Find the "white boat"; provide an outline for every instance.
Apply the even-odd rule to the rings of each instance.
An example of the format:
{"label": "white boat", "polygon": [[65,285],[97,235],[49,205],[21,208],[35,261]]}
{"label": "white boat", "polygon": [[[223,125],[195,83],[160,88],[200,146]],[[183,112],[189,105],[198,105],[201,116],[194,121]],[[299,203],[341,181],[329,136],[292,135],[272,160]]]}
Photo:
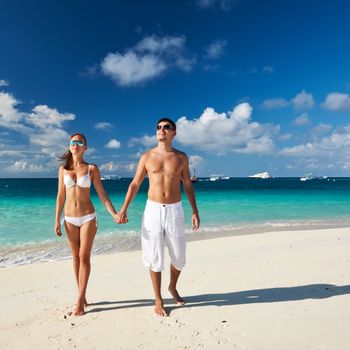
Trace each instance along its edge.
{"label": "white boat", "polygon": [[212,175],[209,179],[211,181],[219,181],[220,179],[220,177],[216,175]]}
{"label": "white boat", "polygon": [[221,174],[217,174],[219,175],[211,175],[209,179],[209,181],[215,181],[224,180],[228,180],[231,178],[228,176],[224,176]]}
{"label": "white boat", "polygon": [[300,181],[308,181],[313,180],[325,179],[329,178],[326,176],[322,176],[322,177],[314,175],[314,174],[311,173],[309,174],[304,175],[306,176],[300,177]]}
{"label": "white boat", "polygon": [[191,178],[191,182],[194,183],[198,181],[198,178],[197,178],[195,169],[194,168],[193,175],[189,178]]}
{"label": "white boat", "polygon": [[120,180],[121,178],[121,176],[115,175],[103,175],[105,176],[101,176],[101,180],[103,181],[110,180]]}
{"label": "white boat", "polygon": [[255,178],[268,179],[273,177],[267,172],[261,172],[263,173],[259,173],[252,175],[250,175],[249,178]]}

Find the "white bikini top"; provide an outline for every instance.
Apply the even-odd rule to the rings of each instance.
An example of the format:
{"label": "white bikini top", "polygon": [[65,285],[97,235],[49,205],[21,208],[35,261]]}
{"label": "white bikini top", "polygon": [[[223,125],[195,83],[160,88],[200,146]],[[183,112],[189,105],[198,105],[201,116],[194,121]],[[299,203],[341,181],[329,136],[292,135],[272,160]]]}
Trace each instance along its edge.
{"label": "white bikini top", "polygon": [[88,172],[84,176],[78,177],[77,178],[77,182],[73,182],[75,181],[66,173],[66,169],[64,172],[64,183],[66,187],[67,188],[71,188],[75,186],[77,186],[83,188],[87,188],[91,187],[90,168],[90,164],[88,167]]}

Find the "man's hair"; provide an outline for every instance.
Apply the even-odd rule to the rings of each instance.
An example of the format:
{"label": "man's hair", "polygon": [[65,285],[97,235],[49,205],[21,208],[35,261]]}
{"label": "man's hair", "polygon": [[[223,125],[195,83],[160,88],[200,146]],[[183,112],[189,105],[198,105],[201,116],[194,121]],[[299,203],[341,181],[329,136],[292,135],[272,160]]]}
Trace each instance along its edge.
{"label": "man's hair", "polygon": [[176,130],[176,125],[174,121],[168,118],[163,118],[159,120],[158,119],[157,125],[162,122],[167,122],[171,125],[174,130]]}

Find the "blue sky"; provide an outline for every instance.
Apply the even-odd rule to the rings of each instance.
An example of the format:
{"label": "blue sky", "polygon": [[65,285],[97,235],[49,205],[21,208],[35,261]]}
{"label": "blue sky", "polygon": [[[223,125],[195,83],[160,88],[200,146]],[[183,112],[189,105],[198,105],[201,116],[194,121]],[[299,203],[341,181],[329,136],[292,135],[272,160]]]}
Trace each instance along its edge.
{"label": "blue sky", "polygon": [[350,4],[346,1],[301,1],[208,0],[166,1],[13,1],[2,1],[0,19],[0,177],[51,177],[57,175],[57,156],[65,150],[71,133],[80,131],[87,135],[89,149],[85,160],[98,164],[103,174],[133,175],[139,156],[155,144],[155,122],[162,117],[170,117],[177,122],[178,130],[175,147],[185,151],[199,176],[221,173],[232,176],[245,176],[268,170],[273,176],[299,176],[311,172],[319,175],[348,176],[350,168],[350,105]]}

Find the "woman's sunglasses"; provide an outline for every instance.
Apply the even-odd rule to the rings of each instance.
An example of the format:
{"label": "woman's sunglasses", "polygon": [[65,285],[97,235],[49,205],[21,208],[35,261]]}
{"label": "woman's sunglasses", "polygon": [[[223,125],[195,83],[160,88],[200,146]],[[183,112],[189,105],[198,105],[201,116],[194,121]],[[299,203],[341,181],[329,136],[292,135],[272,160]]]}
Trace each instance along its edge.
{"label": "woman's sunglasses", "polygon": [[80,140],[70,140],[70,146],[72,146],[76,145],[80,147],[83,147],[84,146],[84,142]]}

